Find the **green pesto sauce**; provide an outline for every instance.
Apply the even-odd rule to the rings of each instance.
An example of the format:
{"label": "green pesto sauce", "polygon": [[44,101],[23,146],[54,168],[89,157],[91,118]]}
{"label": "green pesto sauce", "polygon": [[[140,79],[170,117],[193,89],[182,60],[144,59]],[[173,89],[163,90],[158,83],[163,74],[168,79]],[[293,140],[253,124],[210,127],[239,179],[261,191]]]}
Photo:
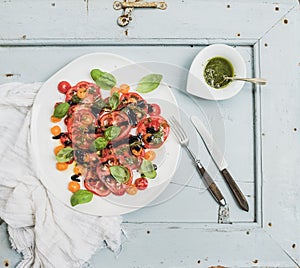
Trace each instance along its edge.
{"label": "green pesto sauce", "polygon": [[205,67],[204,72],[204,76],[206,83],[212,87],[217,89],[221,89],[227,86],[231,81],[232,80],[224,79],[224,76],[233,77],[234,73],[234,70],[232,65],[227,59],[220,57],[214,57],[209,60]]}

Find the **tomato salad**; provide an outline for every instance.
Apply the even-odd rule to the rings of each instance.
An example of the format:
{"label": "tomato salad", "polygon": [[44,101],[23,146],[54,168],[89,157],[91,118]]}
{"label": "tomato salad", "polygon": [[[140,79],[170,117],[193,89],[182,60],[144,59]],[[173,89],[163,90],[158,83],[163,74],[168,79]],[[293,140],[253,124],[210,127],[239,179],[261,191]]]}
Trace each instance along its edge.
{"label": "tomato salad", "polygon": [[[94,84],[83,80],[72,87],[67,81],[61,81],[58,85],[58,91],[65,95],[65,101],[56,103],[51,120],[54,124],[63,119],[65,132],[57,124],[51,128],[52,138],[61,142],[54,150],[57,162],[55,167],[59,170],[66,170],[72,163],[74,172],[67,188],[73,193],[71,199],[72,206],[91,201],[93,194],[104,197],[113,194],[121,197],[126,193],[132,195],[147,188],[149,179],[154,179],[157,175],[157,166],[152,162],[156,157],[155,149],[160,148],[168,138],[170,128],[168,123],[161,115],[161,109],[159,105],[154,103],[148,103],[138,92],[131,92],[129,86],[124,84],[117,88],[115,78],[109,74],[96,69],[98,77],[93,77],[95,70],[90,73],[95,82]],[[155,78],[162,79],[159,75],[144,77],[139,85],[143,92],[147,92],[147,86],[151,85],[151,91],[159,85],[160,80],[156,81],[156,85],[149,84],[148,80]],[[110,96],[103,98],[101,89],[110,89]],[[81,180],[83,180],[84,189],[81,189]]]}

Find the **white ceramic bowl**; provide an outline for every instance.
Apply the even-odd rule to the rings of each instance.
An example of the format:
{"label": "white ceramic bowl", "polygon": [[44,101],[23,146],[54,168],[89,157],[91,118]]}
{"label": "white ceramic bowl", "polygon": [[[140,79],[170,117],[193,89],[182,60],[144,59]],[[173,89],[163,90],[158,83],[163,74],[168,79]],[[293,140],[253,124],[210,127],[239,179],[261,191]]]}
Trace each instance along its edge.
{"label": "white ceramic bowl", "polygon": [[234,71],[234,76],[239,77],[246,77],[246,65],[244,60],[238,51],[234,48],[230,46],[223,44],[215,44],[206,47],[199,52],[193,61],[189,73],[187,83],[187,92],[191,94],[205,99],[214,100],[221,100],[228,99],[236,95],[242,88],[245,82],[243,81],[233,81],[229,83],[225,88],[219,89],[214,88],[207,84],[203,75],[205,67],[208,61],[212,58],[217,57],[221,57],[226,59],[232,64]]}

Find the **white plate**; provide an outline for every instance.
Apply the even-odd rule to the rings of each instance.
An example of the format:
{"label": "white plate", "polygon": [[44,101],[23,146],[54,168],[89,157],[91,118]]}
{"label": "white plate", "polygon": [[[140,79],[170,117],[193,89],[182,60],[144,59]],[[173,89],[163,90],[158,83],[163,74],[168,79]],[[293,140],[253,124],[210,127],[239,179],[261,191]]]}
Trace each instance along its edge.
{"label": "white plate", "polygon": [[223,44],[215,44],[208,46],[201,50],[194,59],[190,68],[187,83],[187,92],[191,94],[205,99],[212,100],[223,100],[228,99],[236,95],[242,88],[245,82],[243,81],[233,81],[225,87],[221,89],[216,89],[212,87],[207,84],[203,75],[205,67],[207,63],[211,58],[218,57],[222,57],[227,59],[233,66],[234,72],[234,76],[239,77],[246,77],[246,65],[244,60],[238,51],[234,48],[230,46]]}
{"label": "white plate", "polygon": [[[31,143],[33,158],[37,174],[47,189],[58,199],[71,208],[70,201],[71,194],[67,188],[72,172],[72,165],[67,171],[59,172],[55,167],[56,162],[53,151],[54,147],[58,145],[57,140],[53,140],[49,129],[54,125],[50,120],[53,110],[53,105],[58,101],[64,101],[64,95],[59,93],[57,89],[57,84],[63,80],[69,81],[73,85],[82,80],[93,82],[89,74],[91,69],[98,68],[111,73],[116,77],[118,85],[125,83],[132,85],[133,90],[140,79],[149,73],[146,69],[123,57],[114,54],[102,53],[95,53],[82,56],[76,59],[61,69],[45,82],[41,88],[36,98],[33,106],[31,126]],[[78,211],[90,214],[103,216],[124,214],[136,210],[145,206],[155,199],[166,188],[174,173],[179,159],[180,147],[171,134],[162,148],[157,152],[159,156],[157,159],[158,163],[154,161],[158,166],[158,176],[153,180],[149,180],[149,185],[147,189],[143,191],[139,191],[136,195],[113,196],[112,194],[105,198],[94,195],[93,200],[89,203],[78,205],[72,208]],[[166,119],[171,115],[179,116],[179,110],[174,96],[169,87],[162,83],[159,87],[152,92],[141,95],[151,103],[152,98],[161,105],[162,114]],[[60,126],[65,129],[64,123],[60,123]],[[102,90],[103,95],[109,93]]]}

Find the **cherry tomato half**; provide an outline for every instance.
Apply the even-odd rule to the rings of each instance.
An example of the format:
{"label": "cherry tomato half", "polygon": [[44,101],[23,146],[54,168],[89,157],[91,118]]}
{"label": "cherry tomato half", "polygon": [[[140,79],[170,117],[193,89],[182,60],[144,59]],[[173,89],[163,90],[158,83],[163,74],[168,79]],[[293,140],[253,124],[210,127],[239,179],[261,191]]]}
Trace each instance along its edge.
{"label": "cherry tomato half", "polygon": [[67,94],[66,93],[71,87],[70,83],[66,81],[61,81],[58,85],[57,87],[59,92],[63,94]]}
{"label": "cherry tomato half", "polygon": [[161,111],[160,107],[159,105],[154,103],[155,104],[148,104],[148,114],[151,116],[155,116],[160,115]]}
{"label": "cherry tomato half", "polygon": [[147,178],[143,177],[136,179],[134,183],[134,184],[137,188],[139,190],[145,190],[148,186],[148,182]]}

